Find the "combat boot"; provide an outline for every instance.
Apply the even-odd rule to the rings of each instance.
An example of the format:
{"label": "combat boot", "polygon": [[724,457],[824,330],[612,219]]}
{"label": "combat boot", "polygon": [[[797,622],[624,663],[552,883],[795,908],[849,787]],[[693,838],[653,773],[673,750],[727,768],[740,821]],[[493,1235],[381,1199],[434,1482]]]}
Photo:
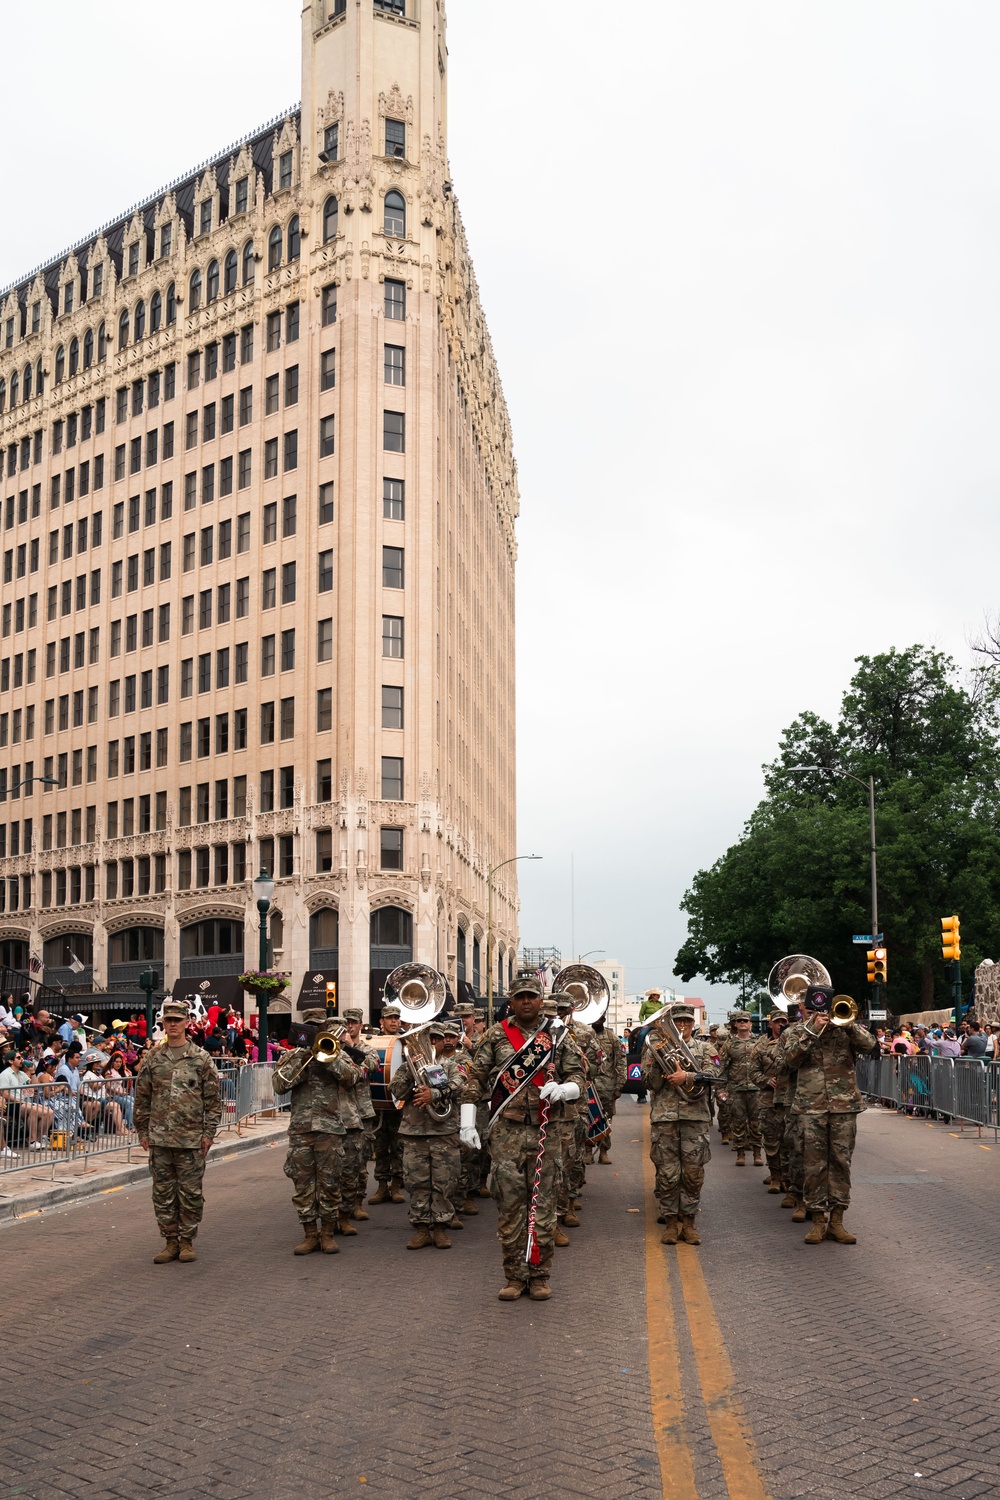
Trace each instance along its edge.
{"label": "combat boot", "polygon": [[367,1221],[370,1217],[363,1206],[364,1201],[363,1196],[357,1203],[351,1216],[354,1220],[363,1221]]}
{"label": "combat boot", "polygon": [[536,1301],[547,1300],[551,1297],[551,1291],[547,1279],[543,1280],[540,1279],[531,1281],[529,1289],[529,1298]]}
{"label": "combat boot", "polygon": [[178,1261],[182,1263],[194,1262],[197,1258],[191,1238],[186,1238],[182,1236],[179,1239],[179,1253],[177,1257]]}
{"label": "combat boot", "polygon": [[492,1198],[492,1193],[486,1181],[480,1183],[478,1190],[478,1197],[487,1199]]}
{"label": "combat boot", "polygon": [[783,1198],[780,1207],[783,1208],[796,1208],[797,1202],[794,1192],[788,1191]]}
{"label": "combat boot", "polygon": [[598,1163],[603,1165],[612,1164],[607,1148],[601,1147],[599,1151]]}
{"label": "combat boot", "polygon": [[409,1250],[417,1250],[425,1247],[431,1244],[432,1240],[431,1229],[425,1225],[416,1226],[413,1234],[406,1247]]}
{"label": "combat boot", "polygon": [[759,1148],[753,1148],[753,1165],[759,1167],[765,1165]]}
{"label": "combat boot", "polygon": [[701,1240],[695,1229],[694,1215],[680,1217],[679,1241],[689,1245],[699,1245]]}
{"label": "combat boot", "polygon": [[356,1236],[357,1232],[350,1220],[350,1217],[345,1213],[341,1213],[338,1223],[340,1233],[346,1236]]}
{"label": "combat boot", "polygon": [[479,1211],[477,1206],[470,1196],[463,1203],[459,1211],[462,1215],[471,1216],[478,1215]]}
{"label": "combat boot", "polygon": [[171,1232],[165,1232],[166,1243],[164,1249],[153,1257],[153,1264],[162,1264],[171,1262],[179,1258],[179,1245],[175,1230]]}
{"label": "combat boot", "polygon": [[433,1243],[436,1248],[452,1248],[452,1242],[448,1236],[447,1231],[448,1226],[438,1223],[433,1226],[432,1235]]}
{"label": "combat boot", "polygon": [[517,1281],[508,1281],[498,1294],[498,1300],[511,1301],[519,1299],[526,1289],[525,1283]]}
{"label": "combat boot", "polygon": [[666,1226],[661,1237],[661,1244],[676,1245],[678,1241],[680,1230],[680,1226],[676,1217],[670,1216],[663,1216],[663,1222]]}
{"label": "combat boot", "polygon": [[563,1217],[562,1221],[566,1227],[579,1227],[581,1222],[574,1210],[570,1208]]}
{"label": "combat boot", "polygon": [[791,1216],[792,1222],[800,1223],[805,1222],[809,1215],[803,1199],[799,1196],[795,1194],[794,1203],[794,1209]]}
{"label": "combat boot", "polygon": [[369,1205],[378,1205],[390,1201],[390,1192],[388,1182],[384,1180],[379,1180],[377,1184],[377,1190],[368,1200]]}
{"label": "combat boot", "polygon": [[727,1134],[720,1132],[721,1138],[721,1143],[728,1145],[731,1141],[731,1137]]}
{"label": "combat boot", "polygon": [[745,1167],[746,1163],[745,1154],[745,1150],[741,1148],[736,1148],[736,1160],[735,1165],[738,1167]]}
{"label": "combat boot", "polygon": [[561,1248],[569,1246],[571,1242],[570,1237],[566,1235],[560,1224],[557,1222],[555,1229],[553,1242],[555,1246]]}
{"label": "combat boot", "polygon": [[843,1217],[845,1211],[843,1207],[834,1207],[831,1211],[829,1224],[825,1236],[841,1244],[857,1244],[856,1237],[844,1228]]}
{"label": "combat boot", "polygon": [[463,1230],[464,1228],[462,1221],[457,1212],[453,1216],[451,1220],[447,1222],[447,1228],[452,1229]]}
{"label": "combat boot", "polygon": [[321,1227],[321,1233],[319,1243],[323,1253],[328,1254],[339,1253],[339,1246],[336,1240],[336,1220],[323,1220]]}
{"label": "combat boot", "polygon": [[304,1232],[303,1239],[294,1247],[293,1254],[297,1256],[303,1256],[318,1251],[320,1247],[320,1240],[315,1223],[304,1223],[302,1227]]}
{"label": "combat boot", "polygon": [[659,1224],[667,1224],[667,1217],[661,1212],[657,1217],[656,1222]]}
{"label": "combat boot", "polygon": [[804,1238],[804,1243],[811,1244],[819,1244],[825,1239],[827,1231],[827,1217],[825,1212],[814,1210],[812,1214],[812,1226],[809,1232]]}
{"label": "combat boot", "polygon": [[395,1177],[391,1179],[389,1186],[390,1200],[394,1203],[401,1203],[405,1202],[405,1196],[402,1190],[403,1186],[402,1179]]}
{"label": "combat boot", "polygon": [[585,1149],[584,1158],[585,1165],[594,1165],[593,1145],[588,1144]]}

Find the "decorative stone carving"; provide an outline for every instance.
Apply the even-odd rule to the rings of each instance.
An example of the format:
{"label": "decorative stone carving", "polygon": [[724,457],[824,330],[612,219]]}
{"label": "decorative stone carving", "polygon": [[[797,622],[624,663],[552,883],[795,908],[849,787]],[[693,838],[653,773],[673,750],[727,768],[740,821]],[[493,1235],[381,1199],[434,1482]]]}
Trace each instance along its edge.
{"label": "decorative stone carving", "polygon": [[389,93],[380,92],[379,99],[379,112],[380,118],[388,118],[402,121],[409,125],[413,125],[413,99],[411,94],[404,100],[398,83],[393,83]]}
{"label": "decorative stone carving", "polygon": [[344,165],[344,188],[341,201],[342,206],[348,213],[357,207],[363,211],[371,211],[375,180],[372,164],[372,145],[370,121],[365,117],[358,128],[350,118],[346,123]]}

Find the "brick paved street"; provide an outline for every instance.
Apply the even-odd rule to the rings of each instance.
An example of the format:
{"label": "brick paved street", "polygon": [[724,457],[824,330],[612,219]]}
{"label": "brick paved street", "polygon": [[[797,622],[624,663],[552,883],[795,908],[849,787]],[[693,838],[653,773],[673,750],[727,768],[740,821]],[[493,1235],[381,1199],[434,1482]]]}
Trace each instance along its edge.
{"label": "brick paved street", "polygon": [[[592,1168],[582,1226],[558,1255],[551,1303],[502,1305],[493,1208],[486,1200],[449,1251],[405,1252],[405,1209],[378,1207],[338,1257],[292,1258],[298,1228],[277,1148],[209,1168],[206,1221],[195,1266],[151,1266],[157,1242],[145,1184],[0,1229],[8,1308],[1,1401],[5,1455],[0,1496],[59,1497],[338,1497],[344,1494],[458,1500],[474,1496],[631,1498],[819,1497],[823,1500],[985,1496],[1000,1493],[1000,1443],[992,1410],[1000,1342],[992,1302],[999,1148],[873,1110],[864,1117],[856,1165],[856,1204],[849,1217],[860,1245],[807,1247],[754,1170],[738,1171],[714,1135],[699,1251],[651,1248],[642,1196],[642,1108],[626,1100],[616,1128],[615,1168]],[[653,1323],[654,1392],[673,1381],[684,1414],[670,1430],[651,1418],[645,1299],[647,1274],[657,1300]],[[661,1474],[658,1453],[675,1439],[681,1460]],[[729,1358],[713,1356],[709,1334],[717,1321]],[[662,1367],[670,1324],[675,1330],[674,1373]],[[753,1430],[740,1460],[741,1411]],[[754,1441],[763,1481],[753,1479]]]}

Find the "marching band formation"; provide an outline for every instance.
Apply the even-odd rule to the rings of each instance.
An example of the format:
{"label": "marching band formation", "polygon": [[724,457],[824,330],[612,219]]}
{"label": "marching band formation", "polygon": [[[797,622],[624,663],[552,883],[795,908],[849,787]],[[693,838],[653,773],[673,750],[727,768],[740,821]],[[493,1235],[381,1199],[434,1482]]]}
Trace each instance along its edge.
{"label": "marching band formation", "polygon": [[[587,1164],[610,1164],[611,1128],[626,1072],[624,1043],[604,1025],[610,995],[602,974],[584,963],[565,966],[547,998],[536,976],[520,976],[509,989],[509,1014],[491,1025],[473,1006],[459,1006],[454,1020],[442,1015],[448,994],[444,978],[428,965],[409,962],[389,975],[378,1037],[362,1036],[362,1011],[348,1008],[339,1018],[307,1010],[273,1076],[274,1093],[291,1097],[286,1167],[302,1232],[294,1254],[339,1253],[338,1237],[356,1235],[354,1221],[367,1219],[368,1163],[374,1157],[376,1188],[369,1205],[409,1202],[410,1250],[446,1248],[483,1196],[495,1199],[505,1281],[499,1300],[548,1300],[554,1250],[571,1242],[565,1230],[578,1226]],[[798,1222],[813,1219],[806,1243],[855,1243],[842,1221],[850,1197],[850,1166],[861,1099],[855,1077],[855,1059],[876,1046],[849,997],[835,995],[826,969],[808,955],[790,955],[771,970],[769,1035],[754,1039],[746,1012],[733,1012],[728,1034],[713,1025],[707,1038],[694,1035],[694,1011],[682,1004],[665,1005],[644,1023],[640,1073],[650,1096],[650,1148],[663,1244],[700,1244],[696,1225],[715,1109],[723,1142],[731,1144],[740,1167],[751,1150],[754,1164],[769,1167],[765,1183]],[[166,1243],[155,1262],[194,1259],[205,1154],[218,1126],[218,1081],[209,1058],[184,1037],[185,1006],[170,1000],[162,1012],[167,1035],[138,1075],[136,1119],[150,1152],[155,1213]]]}

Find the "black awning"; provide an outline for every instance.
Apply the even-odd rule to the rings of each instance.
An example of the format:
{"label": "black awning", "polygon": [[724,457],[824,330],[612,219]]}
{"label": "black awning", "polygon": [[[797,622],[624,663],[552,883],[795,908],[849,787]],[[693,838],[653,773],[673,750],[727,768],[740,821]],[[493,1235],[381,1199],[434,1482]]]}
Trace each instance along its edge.
{"label": "black awning", "polygon": [[172,992],[172,998],[190,1003],[197,998],[206,1009],[216,1004],[226,1008],[230,1007],[240,1014],[244,1013],[245,992],[237,976],[233,975],[179,978],[175,983]]}
{"label": "black awning", "polygon": [[[309,970],[304,977],[300,989],[296,1009],[300,1012],[310,1009],[326,1009],[326,984],[330,981],[337,982],[339,972],[338,968]],[[337,1010],[339,1010],[339,993]]]}

